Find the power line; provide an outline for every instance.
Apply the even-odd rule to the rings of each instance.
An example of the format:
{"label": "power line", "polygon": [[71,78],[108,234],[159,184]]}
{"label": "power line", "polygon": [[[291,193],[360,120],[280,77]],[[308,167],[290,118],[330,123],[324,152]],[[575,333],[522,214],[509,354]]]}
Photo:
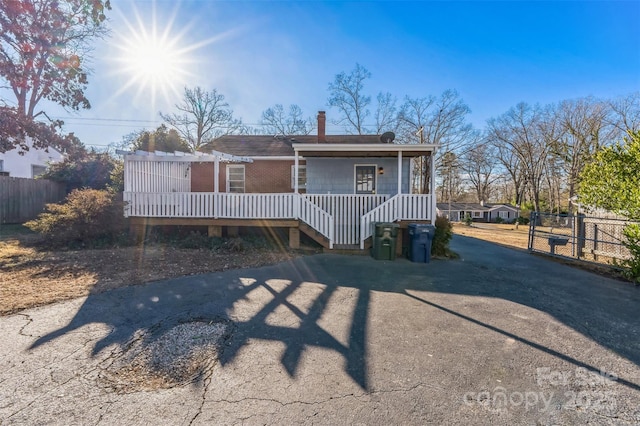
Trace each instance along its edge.
{"label": "power line", "polygon": [[130,119],[106,118],[100,118],[78,117],[67,117],[55,116],[51,118],[63,120],[71,120],[94,121],[118,122],[125,122],[148,123],[155,123],[162,122],[162,120],[152,120]]}

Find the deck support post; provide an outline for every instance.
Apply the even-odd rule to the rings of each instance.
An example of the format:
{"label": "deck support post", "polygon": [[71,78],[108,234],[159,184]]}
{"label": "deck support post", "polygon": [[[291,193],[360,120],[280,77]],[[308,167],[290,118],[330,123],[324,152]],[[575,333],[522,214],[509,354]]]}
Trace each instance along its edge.
{"label": "deck support post", "polygon": [[144,241],[145,237],[145,233],[146,229],[145,225],[131,224],[130,224],[129,228],[129,232],[130,234],[133,238],[136,244],[138,244]]}
{"label": "deck support post", "polygon": [[215,225],[211,225],[209,226],[208,227],[208,236],[211,237],[218,237],[218,238],[222,237],[222,226]]}
{"label": "deck support post", "polygon": [[299,249],[300,247],[300,232],[299,228],[295,227],[290,227],[289,230],[289,247],[293,249]]}

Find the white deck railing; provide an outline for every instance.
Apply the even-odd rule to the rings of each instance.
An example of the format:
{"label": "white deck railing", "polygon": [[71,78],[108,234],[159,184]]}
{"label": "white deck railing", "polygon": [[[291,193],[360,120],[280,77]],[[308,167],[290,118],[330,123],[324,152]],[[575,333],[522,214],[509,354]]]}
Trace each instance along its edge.
{"label": "white deck railing", "polygon": [[274,193],[252,194],[216,193],[214,199],[214,217],[219,218],[267,219],[282,219],[297,218],[298,197],[293,193]]}
{"label": "white deck railing", "polygon": [[365,240],[372,235],[371,225],[375,222],[393,222],[399,220],[431,220],[432,195],[399,194],[389,199],[387,195],[321,194],[270,193],[258,194],[241,194],[198,192],[175,192],[159,193],[125,192],[124,199],[126,203],[125,216],[145,217],[193,218],[281,219],[300,219],[329,239],[331,248],[334,244],[359,244],[363,249]]}
{"label": "white deck railing", "polygon": [[360,220],[363,215],[385,202],[390,195],[341,194],[304,194],[304,197],[334,217],[335,226],[334,236],[336,244],[345,245],[357,245],[360,240]]}
{"label": "white deck railing", "polygon": [[200,218],[215,217],[214,206],[214,193],[186,192],[152,193],[136,192],[124,192],[123,197],[125,204],[125,216],[144,217]]}
{"label": "white deck railing", "polygon": [[335,238],[335,231],[334,216],[330,214],[304,197],[300,197],[299,219],[304,222],[324,236],[329,239],[329,248],[332,250]]}
{"label": "white deck railing", "polygon": [[400,220],[431,220],[431,214],[432,196],[429,194],[400,194],[393,197],[369,212],[362,216],[360,223],[360,248],[364,250],[364,244],[365,240],[373,235],[373,224],[377,222],[394,222]]}

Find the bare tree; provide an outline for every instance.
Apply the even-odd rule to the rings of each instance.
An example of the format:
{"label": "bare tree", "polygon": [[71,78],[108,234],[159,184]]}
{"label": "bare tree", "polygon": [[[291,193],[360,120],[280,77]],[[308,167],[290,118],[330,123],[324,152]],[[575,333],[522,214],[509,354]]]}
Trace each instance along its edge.
{"label": "bare tree", "polygon": [[462,169],[461,167],[460,160],[454,151],[446,151],[441,158],[441,169],[442,183],[440,186],[440,193],[439,197],[441,200],[445,200],[449,203],[457,201],[459,197],[463,195],[463,180],[461,174]]}
{"label": "bare tree", "polygon": [[538,106],[532,107],[525,103],[520,103],[504,114],[488,121],[488,139],[498,146],[511,150],[518,158],[518,165],[522,167],[527,186],[530,191],[535,210],[540,212],[540,194],[549,148],[560,135],[554,120],[548,119],[548,115]]}
{"label": "bare tree", "polygon": [[223,95],[214,90],[206,93],[200,86],[193,89],[185,88],[183,101],[175,106],[181,113],[166,114],[160,113],[161,117],[170,125],[175,128],[188,144],[192,151],[197,151],[205,144],[214,138],[227,134],[245,132],[241,120],[233,119],[233,113]]}
{"label": "bare tree", "polygon": [[490,142],[496,149],[496,158],[506,173],[503,176],[505,183],[505,194],[509,194],[509,200],[513,200],[516,205],[521,205],[523,201],[523,195],[525,190],[526,182],[522,161],[515,151],[507,144],[500,140],[491,138]]}
{"label": "bare tree", "polygon": [[[468,143],[472,128],[470,124],[466,122],[466,117],[470,110],[455,90],[447,90],[439,97],[431,96],[420,98],[406,98],[398,114],[398,142],[403,143],[424,143],[441,145],[443,149],[439,150],[435,161],[437,165],[442,165],[440,159],[443,154],[450,151],[454,152],[463,147]],[[420,177],[419,192],[424,194],[429,186],[430,173],[428,169],[428,164],[422,156],[417,159],[417,171]]]}
{"label": "bare tree", "polygon": [[484,143],[479,143],[468,150],[461,156],[460,167],[465,172],[467,180],[475,191],[478,202],[486,202],[490,199],[492,185],[499,177],[495,172],[497,161],[495,149],[492,145]]}
{"label": "bare tree", "polygon": [[[557,187],[560,183],[560,177],[556,165],[555,156],[561,162],[557,164],[563,168],[567,186],[569,199],[575,195],[577,188],[579,175],[584,165],[603,143],[607,142],[611,135],[611,126],[607,126],[607,119],[610,113],[610,107],[604,102],[589,97],[579,99],[562,101],[554,111],[561,135],[550,147],[551,158],[549,158],[549,167],[548,174],[554,177],[548,182],[554,182]],[[560,189],[556,188],[556,194]]]}
{"label": "bare tree", "polygon": [[397,98],[388,92],[384,93],[380,92],[377,96],[377,106],[375,116],[376,134],[381,134],[388,131],[397,131],[398,122],[397,117],[398,108],[397,107]]}
{"label": "bare tree", "polygon": [[358,134],[366,134],[365,121],[370,114],[368,107],[371,102],[371,97],[364,94],[364,81],[371,78],[371,73],[364,67],[357,63],[355,67],[349,74],[342,72],[336,75],[334,81],[329,84],[329,89],[330,95],[328,99],[329,106],[337,108],[341,114],[341,117],[333,122],[339,125],[347,125],[347,132]]}
{"label": "bare tree", "polygon": [[621,132],[613,137],[616,141],[625,136],[628,132],[632,132],[640,130],[640,91],[636,91],[624,97],[622,97],[609,101],[611,109],[610,121],[613,126]]}
{"label": "bare tree", "polygon": [[262,117],[261,124],[265,132],[269,133],[285,135],[309,135],[315,128],[315,122],[310,118],[303,118],[303,113],[301,108],[295,104],[290,105],[287,113],[282,104],[277,104],[262,112]]}

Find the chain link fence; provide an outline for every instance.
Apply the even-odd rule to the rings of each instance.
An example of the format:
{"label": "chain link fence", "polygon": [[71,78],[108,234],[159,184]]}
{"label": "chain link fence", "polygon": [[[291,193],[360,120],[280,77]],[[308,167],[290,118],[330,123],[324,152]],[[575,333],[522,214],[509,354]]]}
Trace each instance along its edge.
{"label": "chain link fence", "polygon": [[627,225],[640,223],[613,216],[563,215],[532,212],[530,217],[529,238],[528,247],[530,251],[555,256],[612,265],[630,258],[631,254],[624,244],[625,238],[622,232]]}

